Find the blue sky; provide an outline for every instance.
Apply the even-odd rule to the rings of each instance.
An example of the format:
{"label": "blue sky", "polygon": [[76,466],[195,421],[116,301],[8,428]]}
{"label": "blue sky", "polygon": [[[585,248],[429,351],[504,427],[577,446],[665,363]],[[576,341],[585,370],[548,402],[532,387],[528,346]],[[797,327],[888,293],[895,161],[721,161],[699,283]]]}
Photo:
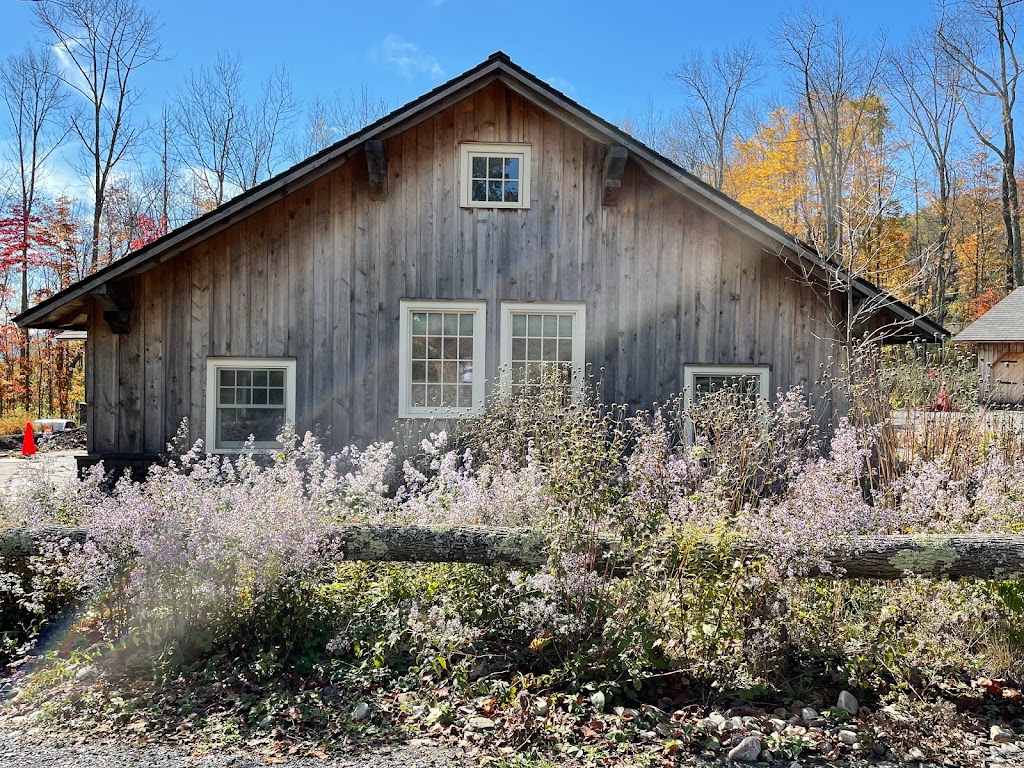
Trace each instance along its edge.
{"label": "blue sky", "polygon": [[[376,0],[369,2],[306,0],[147,0],[160,13],[164,60],[150,65],[138,81],[146,92],[146,106],[156,112],[163,97],[174,91],[186,71],[213,61],[220,50],[240,54],[252,87],[280,64],[287,66],[299,98],[359,90],[364,84],[390,105],[399,105],[481,61],[494,50],[503,49],[512,59],[604,117],[616,122],[644,107],[650,97],[667,110],[679,105],[679,91],[667,75],[690,49],[712,50],[749,37],[769,51],[769,32],[781,13],[795,4],[760,1],[612,3],[599,1],[494,3],[477,0]],[[890,41],[897,41],[911,28],[927,21],[931,14],[930,0],[860,0],[822,5],[840,12],[858,32],[869,35],[883,28]],[[0,1],[0,56],[4,57],[40,35],[32,23],[31,3],[24,0]]]}

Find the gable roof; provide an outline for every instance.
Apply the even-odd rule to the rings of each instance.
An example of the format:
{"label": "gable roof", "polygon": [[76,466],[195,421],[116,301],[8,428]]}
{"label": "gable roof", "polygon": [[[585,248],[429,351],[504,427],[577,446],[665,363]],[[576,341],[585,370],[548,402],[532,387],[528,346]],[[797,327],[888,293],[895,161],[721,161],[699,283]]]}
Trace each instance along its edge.
{"label": "gable roof", "polygon": [[975,321],[954,337],[954,343],[994,342],[1024,342],[1024,286],[1015,289]]}
{"label": "gable roof", "polygon": [[362,148],[364,142],[373,139],[386,139],[496,81],[603,144],[624,146],[634,160],[696,204],[732,222],[764,243],[795,252],[803,270],[838,277],[865,303],[891,315],[901,329],[888,335],[889,340],[922,339],[932,341],[950,336],[942,326],[860,278],[827,262],[812,248],[718,190],[512,62],[506,54],[497,51],[480,64],[255,187],[48,298],[14,319],[20,327],[55,328],[84,328],[84,304],[86,296],[116,278],[145,271],[338,167]]}

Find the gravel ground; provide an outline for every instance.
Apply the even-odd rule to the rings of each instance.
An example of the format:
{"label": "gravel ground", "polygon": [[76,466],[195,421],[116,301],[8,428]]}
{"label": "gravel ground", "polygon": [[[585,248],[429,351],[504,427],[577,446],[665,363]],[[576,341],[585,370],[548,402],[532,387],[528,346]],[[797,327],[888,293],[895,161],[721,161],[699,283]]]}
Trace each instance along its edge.
{"label": "gravel ground", "polygon": [[[142,746],[112,743],[90,743],[80,744],[58,743],[37,737],[30,737],[19,731],[0,729],[0,768],[256,768],[267,764],[264,758],[225,753],[193,755],[173,748],[157,745]],[[290,757],[275,765],[287,768],[450,768],[466,765],[455,753],[428,741],[421,742],[413,741],[408,744],[379,748],[373,751],[357,753],[330,760],[307,757]]]}

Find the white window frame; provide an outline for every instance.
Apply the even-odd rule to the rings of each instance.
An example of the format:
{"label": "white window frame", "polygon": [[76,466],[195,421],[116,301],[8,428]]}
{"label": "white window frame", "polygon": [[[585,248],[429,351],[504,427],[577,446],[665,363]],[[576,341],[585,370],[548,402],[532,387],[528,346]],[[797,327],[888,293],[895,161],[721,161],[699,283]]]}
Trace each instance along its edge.
{"label": "white window frame", "polygon": [[[399,418],[470,418],[479,414],[485,406],[486,356],[486,302],[471,300],[438,300],[400,299],[399,354]],[[417,311],[474,313],[473,328],[473,374],[472,405],[468,407],[412,407],[411,402],[411,382],[412,352],[411,315]]]}
{"label": "white window frame", "polygon": [[[217,412],[219,405],[219,372],[224,369],[253,369],[283,370],[285,374],[285,384],[284,403],[286,423],[294,423],[296,419],[296,358],[246,357],[226,357],[206,357],[206,423],[205,448],[208,453],[218,454],[238,453],[246,449],[242,447],[220,447],[216,445]],[[252,450],[259,452],[274,451],[279,445],[275,444],[257,443]]]}
{"label": "white window frame", "polygon": [[[463,142],[460,146],[460,206],[466,208],[529,209],[531,200],[531,145],[522,143],[491,143]],[[472,170],[472,156],[506,156],[521,155],[521,174],[519,182],[520,189],[518,202],[476,201],[471,200]]]}
{"label": "white window frame", "polygon": [[572,378],[571,385],[573,401],[580,402],[584,392],[586,357],[586,305],[581,302],[537,302],[503,301],[501,305],[500,344],[500,380],[502,394],[509,395],[512,391],[511,373],[512,351],[512,315],[518,313],[552,314],[573,317],[572,360],[571,366]]}
{"label": "white window frame", "polygon": [[685,364],[684,369],[684,387],[685,397],[684,401],[685,409],[689,410],[692,400],[694,389],[693,379],[697,376],[742,376],[755,374],[759,376],[759,387],[758,396],[770,402],[770,386],[771,366],[763,364],[735,365],[701,364]]}

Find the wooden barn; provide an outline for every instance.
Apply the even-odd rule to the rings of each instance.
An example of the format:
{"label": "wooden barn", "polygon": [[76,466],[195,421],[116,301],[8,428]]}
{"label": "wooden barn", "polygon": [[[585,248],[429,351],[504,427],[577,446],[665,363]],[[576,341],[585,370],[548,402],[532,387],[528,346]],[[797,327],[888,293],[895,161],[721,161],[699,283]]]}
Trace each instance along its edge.
{"label": "wooden barn", "polygon": [[945,338],[944,329],[854,276],[847,281],[853,296],[824,288],[822,262],[812,250],[498,54],[351,136],[35,306],[17,319],[21,327],[88,329],[89,456],[122,461],[160,453],[184,417],[209,451],[236,451],[249,434],[268,445],[284,420],[327,435],[332,447],[392,438],[397,424],[472,416],[492,393],[530,387],[553,365],[563,372],[570,392],[580,391],[588,370],[602,380],[605,398],[639,407],[738,378],[764,397],[797,384],[826,411],[831,407],[816,385],[836,350],[824,310],[874,303],[873,323],[890,326],[899,338]]}
{"label": "wooden barn", "polygon": [[983,315],[953,338],[955,344],[972,344],[976,346],[978,356],[979,386],[979,401],[986,404],[1009,406],[1024,406],[1024,287],[1018,287]]}

